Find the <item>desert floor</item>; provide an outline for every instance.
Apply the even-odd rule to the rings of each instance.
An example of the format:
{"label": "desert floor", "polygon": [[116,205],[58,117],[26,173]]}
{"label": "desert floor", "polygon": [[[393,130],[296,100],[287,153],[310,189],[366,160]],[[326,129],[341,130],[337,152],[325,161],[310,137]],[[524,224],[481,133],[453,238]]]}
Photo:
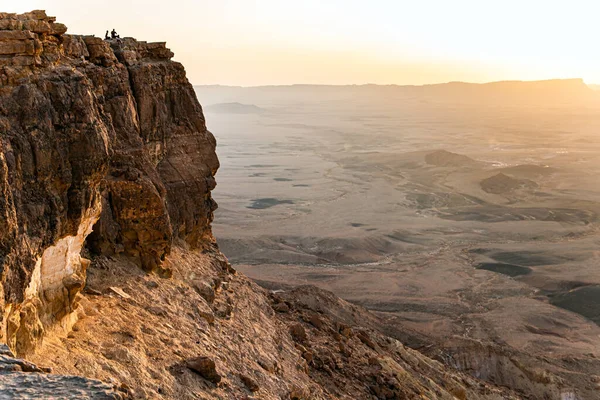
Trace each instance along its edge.
{"label": "desert floor", "polygon": [[576,359],[576,365],[566,368],[579,373],[600,374],[600,327],[600,239],[598,235],[600,150],[600,116],[592,109],[469,104],[457,105],[414,98],[349,97],[331,93],[326,96],[262,93],[258,89],[229,91],[206,87],[196,89],[206,112],[208,126],[217,138],[221,165],[213,198],[219,203],[213,229],[222,249],[239,270],[270,288],[284,288],[288,285],[313,284],[377,312],[408,333],[405,340],[418,349],[433,342],[444,346],[457,337],[498,344],[508,349],[548,357],[562,369],[567,359]]}

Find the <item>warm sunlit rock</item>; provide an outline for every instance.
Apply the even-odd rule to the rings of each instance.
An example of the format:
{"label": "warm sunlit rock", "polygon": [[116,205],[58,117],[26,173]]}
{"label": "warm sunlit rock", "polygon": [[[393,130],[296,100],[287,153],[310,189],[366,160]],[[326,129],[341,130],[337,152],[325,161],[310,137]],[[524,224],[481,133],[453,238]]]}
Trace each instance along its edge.
{"label": "warm sunlit rock", "polygon": [[[1,253],[5,311],[3,334],[7,343],[20,354],[32,351],[47,331],[58,327],[66,331],[74,323],[77,295],[85,283],[85,265],[80,256],[85,239],[93,251],[103,254],[125,253],[146,270],[169,274],[161,265],[175,238],[180,238],[197,247],[211,247],[213,242],[209,227],[215,205],[210,196],[218,166],[214,138],[206,129],[200,106],[180,64],[170,61],[172,54],[163,43],[138,42],[131,38],[110,42],[91,36],[64,35],[66,28],[40,10],[24,14],[0,14],[0,109],[0,149],[3,224]],[[95,223],[94,234],[88,238]]]}

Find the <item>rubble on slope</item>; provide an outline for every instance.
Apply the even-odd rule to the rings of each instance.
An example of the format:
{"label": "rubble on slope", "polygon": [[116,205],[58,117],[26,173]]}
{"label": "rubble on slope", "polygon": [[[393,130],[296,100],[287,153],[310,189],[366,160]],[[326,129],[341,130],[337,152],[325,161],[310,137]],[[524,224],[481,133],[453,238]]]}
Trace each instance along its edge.
{"label": "rubble on slope", "polygon": [[[464,398],[475,399],[500,399],[519,398],[506,390],[489,385],[465,374],[455,372],[369,327],[361,326],[358,321],[376,319],[367,310],[343,301],[332,294],[313,287],[302,287],[289,291],[273,293],[261,288],[241,274],[233,273],[228,263],[217,254],[209,252],[203,254],[176,247],[166,262],[173,271],[172,279],[163,279],[145,273],[122,257],[95,257],[90,268],[82,316],[68,337],[52,338],[32,360],[43,361],[61,373],[79,374],[107,381],[113,379],[128,383],[132,398],[223,399],[237,398],[284,399],[394,399],[417,398],[442,399]],[[111,289],[118,281],[130,298],[123,298]]]}

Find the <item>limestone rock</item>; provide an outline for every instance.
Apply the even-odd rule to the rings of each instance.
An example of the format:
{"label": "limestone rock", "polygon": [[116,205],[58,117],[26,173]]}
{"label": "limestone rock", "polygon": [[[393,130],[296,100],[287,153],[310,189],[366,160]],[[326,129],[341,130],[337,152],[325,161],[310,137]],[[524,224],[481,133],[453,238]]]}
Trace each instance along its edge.
{"label": "limestone rock", "polygon": [[265,358],[260,358],[257,362],[264,370],[270,373],[275,373],[276,369],[276,364],[270,360],[269,360]]}
{"label": "limestone rock", "polygon": [[215,321],[215,317],[214,313],[210,307],[205,303],[199,301],[196,305],[196,312],[198,313],[199,317],[203,319],[210,324],[213,324]]}
{"label": "limestone rock", "polygon": [[313,326],[318,329],[323,329],[325,325],[325,324],[322,318],[316,313],[310,313],[307,315],[303,315],[303,319],[307,322],[311,324]]}
{"label": "limestone rock", "polygon": [[362,330],[358,332],[357,337],[359,340],[370,348],[374,350],[378,349],[377,348],[375,344],[372,340],[368,333]]}
{"label": "limestone rock", "polygon": [[52,398],[63,398],[110,399],[121,399],[125,397],[113,387],[96,380],[74,376],[56,375],[49,375],[45,373],[44,369],[24,360],[15,358],[6,346],[2,345],[0,349],[0,399],[29,399]]}
{"label": "limestone rock", "polygon": [[199,295],[210,304],[214,303],[215,297],[215,292],[213,288],[208,284],[207,283],[202,281],[199,281],[194,283],[194,288]]}
{"label": "limestone rock", "polygon": [[251,392],[255,392],[259,391],[260,388],[258,384],[252,377],[242,374],[241,373],[240,378],[244,384]]}
{"label": "limestone rock", "polygon": [[284,302],[274,304],[273,309],[276,311],[280,313],[286,313],[290,311],[290,307]]}
{"label": "limestone rock", "polygon": [[139,42],[131,38],[118,42],[91,36],[67,35],[65,26],[41,10],[23,14],[0,13],[0,193],[0,211],[4,217],[0,221],[0,267],[2,271],[4,335],[10,347],[20,354],[31,352],[42,341],[46,331],[56,326],[67,331],[77,318],[71,312],[77,308],[77,295],[85,285],[86,263],[80,256],[84,243],[93,253],[108,255],[125,254],[145,270],[168,278],[172,273],[163,265],[175,239],[186,240],[191,247],[209,248],[215,245],[210,226],[216,206],[209,193],[215,186],[214,176],[219,166],[215,151],[215,139],[206,128],[201,108],[181,64],[171,61],[173,55],[164,43]]}
{"label": "limestone rock", "polygon": [[115,286],[111,287],[110,286],[110,290],[115,293],[121,297],[125,299],[129,299],[132,297],[128,294],[122,289],[118,287],[113,287]]}
{"label": "limestone rock", "polygon": [[305,400],[309,398],[309,394],[308,394],[306,389],[299,387],[296,386],[291,389],[289,393],[289,399],[292,400]]}
{"label": "limestone rock", "polygon": [[220,382],[222,378],[220,374],[216,370],[216,364],[211,358],[202,356],[188,361],[187,366],[193,371],[197,373],[204,378],[209,381],[216,384]]}
{"label": "limestone rock", "polygon": [[291,325],[289,329],[291,335],[294,340],[298,342],[303,343],[307,341],[307,336],[305,328],[299,323],[298,323]]}

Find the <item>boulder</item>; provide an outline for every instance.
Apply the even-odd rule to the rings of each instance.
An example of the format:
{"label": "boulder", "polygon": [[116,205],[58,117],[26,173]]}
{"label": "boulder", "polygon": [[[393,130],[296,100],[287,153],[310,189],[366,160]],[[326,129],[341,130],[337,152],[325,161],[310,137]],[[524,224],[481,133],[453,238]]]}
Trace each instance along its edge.
{"label": "boulder", "polygon": [[282,302],[274,305],[273,308],[276,312],[282,313],[286,313],[290,311],[290,307],[284,302]]}
{"label": "boulder", "polygon": [[215,298],[215,290],[207,283],[203,281],[197,281],[195,282],[194,282],[193,286],[195,290],[207,303],[211,304],[214,302]]}
{"label": "boulder", "polygon": [[220,382],[222,378],[220,374],[217,371],[215,362],[210,358],[205,356],[201,356],[191,360],[187,361],[187,367],[191,370],[198,374],[205,379],[211,382],[216,384]]}
{"label": "boulder", "polygon": [[307,337],[306,331],[302,324],[298,323],[291,325],[289,329],[290,334],[294,340],[295,341],[302,343],[306,342],[308,338]]}
{"label": "boulder", "polygon": [[240,373],[240,378],[245,386],[252,392],[257,392],[260,388],[257,382],[251,377],[247,375],[241,374]]}

